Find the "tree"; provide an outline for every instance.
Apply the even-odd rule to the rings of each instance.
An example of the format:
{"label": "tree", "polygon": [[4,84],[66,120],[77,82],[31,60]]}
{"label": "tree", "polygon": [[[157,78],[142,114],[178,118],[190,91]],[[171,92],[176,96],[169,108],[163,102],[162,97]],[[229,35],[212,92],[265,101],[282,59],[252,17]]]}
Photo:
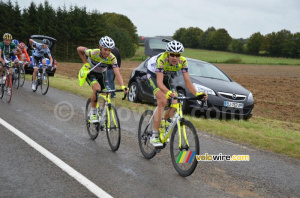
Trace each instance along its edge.
{"label": "tree", "polygon": [[216,30],[214,27],[212,27],[208,28],[200,37],[199,46],[201,49],[213,49],[213,44],[211,43],[211,39],[210,39],[212,35]]}
{"label": "tree", "polygon": [[264,36],[259,33],[261,32],[257,32],[257,33],[252,34],[249,39],[247,43],[247,53],[254,55],[258,55],[259,53],[263,42]]}
{"label": "tree", "polygon": [[173,36],[173,39],[179,41],[183,43],[185,42],[185,36],[187,29],[185,28],[181,28],[177,30],[176,30]]}
{"label": "tree", "polygon": [[223,51],[227,50],[230,44],[232,39],[226,30],[222,28],[223,29],[219,29],[213,33],[211,37],[209,39],[209,43],[211,43],[213,47],[213,49]]}
{"label": "tree", "polygon": [[244,41],[241,37],[241,39],[233,39],[231,43],[231,51],[235,53],[242,53],[244,52],[243,48],[244,50]]}

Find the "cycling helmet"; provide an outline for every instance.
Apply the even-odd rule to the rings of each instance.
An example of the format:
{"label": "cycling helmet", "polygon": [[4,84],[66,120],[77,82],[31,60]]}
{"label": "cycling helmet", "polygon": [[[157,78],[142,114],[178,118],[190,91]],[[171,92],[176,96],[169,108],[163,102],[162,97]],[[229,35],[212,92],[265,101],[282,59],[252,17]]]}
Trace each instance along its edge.
{"label": "cycling helmet", "polygon": [[19,45],[19,41],[15,39],[11,41],[17,45]]}
{"label": "cycling helmet", "polygon": [[3,39],[10,40],[12,40],[12,35],[10,33],[6,33],[3,35]]}
{"label": "cycling helmet", "polygon": [[184,49],[183,45],[181,45],[183,44],[175,40],[172,41],[168,43],[167,43],[166,47],[166,51],[170,53],[183,53]]}
{"label": "cycling helmet", "polygon": [[22,49],[24,49],[26,45],[22,42],[19,44],[19,47]]}
{"label": "cycling helmet", "polygon": [[43,39],[42,43],[48,45],[50,45],[50,41],[47,39]]}
{"label": "cycling helmet", "polygon": [[115,47],[115,43],[114,42],[110,37],[106,36],[101,38],[100,37],[99,44],[100,46],[106,48],[113,49]]}

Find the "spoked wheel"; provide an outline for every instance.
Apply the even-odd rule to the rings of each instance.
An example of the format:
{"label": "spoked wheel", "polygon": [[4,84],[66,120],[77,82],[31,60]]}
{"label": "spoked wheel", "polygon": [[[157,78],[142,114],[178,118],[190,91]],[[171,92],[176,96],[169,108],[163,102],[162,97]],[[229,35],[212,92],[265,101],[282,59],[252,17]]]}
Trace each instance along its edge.
{"label": "spoked wheel", "polygon": [[145,158],[149,159],[153,158],[156,154],[156,150],[150,142],[150,137],[152,136],[153,122],[154,122],[153,117],[152,119],[153,111],[151,110],[146,110],[142,115],[140,119],[138,130],[138,138],[140,149],[142,153]]}
{"label": "spoked wheel", "polygon": [[[191,122],[190,122],[186,120],[182,122],[181,123],[181,144],[180,146],[179,137],[178,126],[175,127],[172,133],[170,143],[170,150],[172,162],[174,167],[181,177],[186,177],[190,175],[194,172],[198,162],[195,155],[199,155],[199,151],[200,149],[198,136],[196,130]],[[186,131],[186,137],[184,137],[183,130],[184,127]]]}
{"label": "spoked wheel", "polygon": [[41,90],[43,95],[45,95],[47,93],[49,86],[49,77],[47,73],[41,73]]}
{"label": "spoked wheel", "polygon": [[14,73],[13,74],[13,84],[16,89],[20,88],[19,87],[20,76],[19,75],[19,69],[16,69]]}
{"label": "spoked wheel", "polygon": [[105,125],[108,142],[112,150],[113,151],[117,151],[120,145],[121,137],[121,132],[120,123],[116,109],[112,104],[110,108],[109,109],[109,112],[106,113],[107,117]]}
{"label": "spoked wheel", "polygon": [[22,66],[20,66],[19,71],[19,80],[20,78],[19,82],[19,86],[22,87],[24,85],[25,79],[25,71]]}
{"label": "spoked wheel", "polygon": [[95,124],[91,123],[90,119],[91,105],[91,99],[90,97],[87,101],[86,105],[85,116],[87,130],[89,135],[92,140],[95,140],[98,136],[99,132],[99,128],[100,124],[99,123]]}
{"label": "spoked wheel", "polygon": [[4,93],[5,100],[9,103],[11,101],[12,95],[12,90],[13,92],[12,87],[12,79],[9,77],[7,77],[5,82]]}

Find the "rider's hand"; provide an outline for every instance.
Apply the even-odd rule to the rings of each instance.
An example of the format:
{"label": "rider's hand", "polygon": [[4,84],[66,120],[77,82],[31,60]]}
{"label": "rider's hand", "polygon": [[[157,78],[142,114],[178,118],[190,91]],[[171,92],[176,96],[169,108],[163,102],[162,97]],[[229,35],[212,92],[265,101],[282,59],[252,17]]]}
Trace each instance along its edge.
{"label": "rider's hand", "polygon": [[196,95],[196,97],[204,95],[202,101],[203,99],[203,101],[207,99],[208,97],[207,93],[203,92],[197,92]]}
{"label": "rider's hand", "polygon": [[177,96],[177,93],[175,91],[171,91],[171,90],[167,92],[166,95],[167,100],[168,99],[173,98]]}
{"label": "rider's hand", "polygon": [[121,85],[121,88],[124,92],[125,93],[129,92],[128,91],[128,87],[123,85],[122,87]]}

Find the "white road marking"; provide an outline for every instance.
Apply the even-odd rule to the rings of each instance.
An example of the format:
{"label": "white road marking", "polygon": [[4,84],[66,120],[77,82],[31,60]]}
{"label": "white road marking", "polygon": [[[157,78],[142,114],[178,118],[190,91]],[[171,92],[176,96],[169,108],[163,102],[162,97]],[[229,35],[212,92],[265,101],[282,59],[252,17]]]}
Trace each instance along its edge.
{"label": "white road marking", "polygon": [[94,194],[99,197],[113,197],[107,193],[91,181],[89,180],[77,171],[64,162],[60,159],[47,150],[31,139],[23,133],[2,119],[0,117],[0,124],[1,124],[5,127],[23,140],[28,144],[39,152],[59,167],[64,171],[74,178],[80,183],[88,189]]}

